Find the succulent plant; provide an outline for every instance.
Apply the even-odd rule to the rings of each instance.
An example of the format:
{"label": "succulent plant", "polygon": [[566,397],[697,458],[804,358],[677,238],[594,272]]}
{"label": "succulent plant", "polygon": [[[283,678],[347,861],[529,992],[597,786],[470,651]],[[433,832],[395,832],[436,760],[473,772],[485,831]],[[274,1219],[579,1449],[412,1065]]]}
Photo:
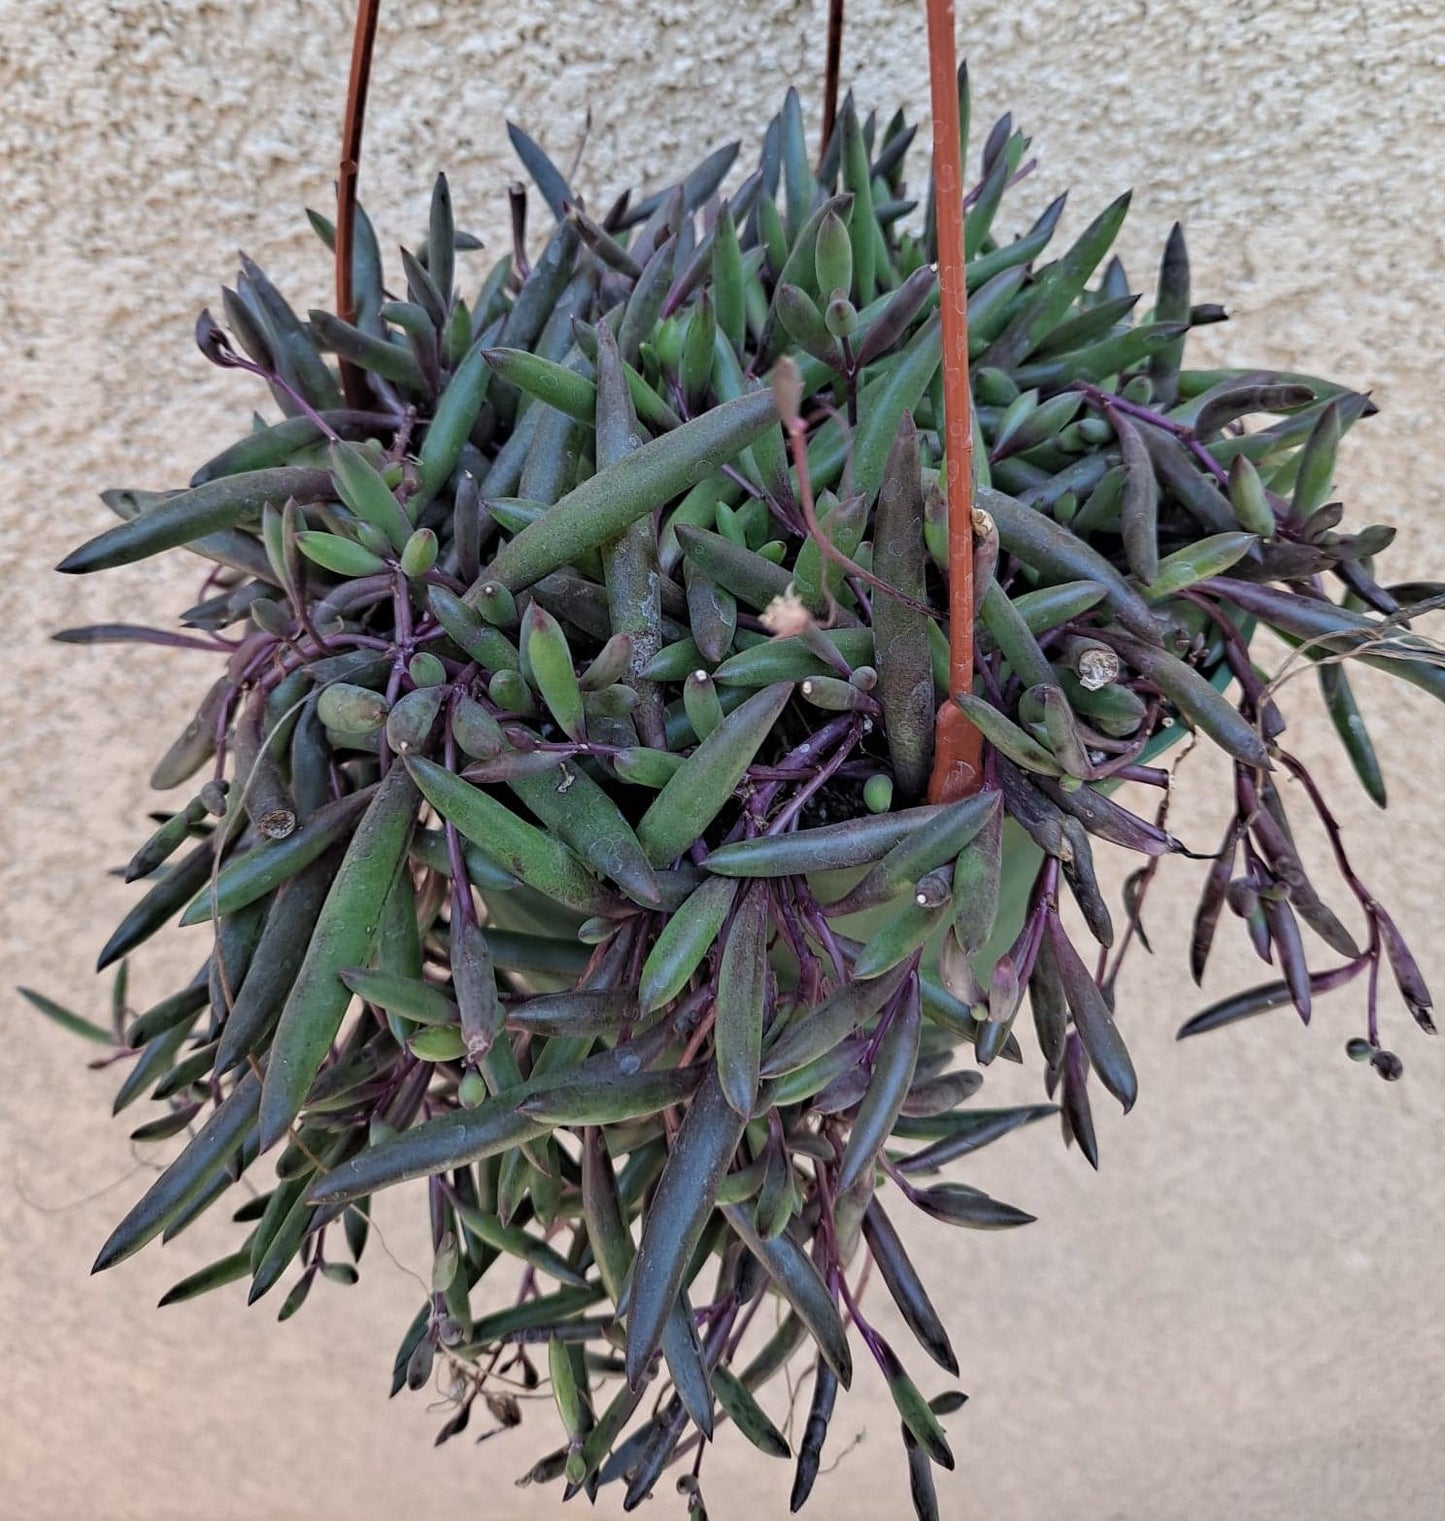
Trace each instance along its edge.
{"label": "succulent plant", "polygon": [[[298,315],[253,263],[196,331],[207,358],[264,379],[279,412],[200,468],[185,491],[104,493],[120,522],[69,555],[61,570],[95,572],[182,547],[208,566],[183,631],[107,626],[66,632],[77,644],[136,640],[212,651],[225,665],[151,779],[162,790],[206,778],[140,847],[125,874],[148,885],[99,957],[120,970],[112,1029],[31,1001],[133,1061],[115,1107],[148,1095],[163,1107],[135,1138],[190,1137],[100,1251],[99,1268],[179,1232],[248,1178],[234,1253],[176,1285],[164,1303],[248,1279],[253,1302],[299,1265],[280,1315],[296,1312],[319,1277],[353,1282],[378,1192],[423,1179],[434,1254],[431,1289],[396,1351],[392,1392],[442,1379],[457,1434],[480,1399],[504,1425],[519,1418],[510,1388],[550,1385],[562,1431],[531,1474],[589,1493],[616,1480],[632,1507],[726,1418],[766,1454],[790,1450],[756,1393],[806,1347],[814,1375],[791,1501],[805,1502],[856,1346],[879,1367],[897,1406],[917,1514],[937,1515],[931,1470],[954,1465],[942,1424],[963,1396],[927,1398],[856,1299],[865,1256],[928,1360],[956,1375],[948,1331],[894,1225],[905,1205],[958,1228],[1014,1228],[1032,1217],[942,1173],[952,1162],[1051,1114],[1094,1166],[1093,1080],[1127,1110],[1137,1087],[1113,988],[1160,861],[1183,846],[1113,794],[1123,781],[1168,794],[1159,756],[1187,730],[1229,755],[1235,780],[1191,946],[1197,980],[1226,905],[1281,980],[1207,1008],[1181,1034],[1292,1004],[1365,975],[1367,1027],[1350,1052],[1398,1077],[1376,1026],[1382,965],[1427,1031],[1431,998],[1395,924],[1355,873],[1313,778],[1283,746],[1279,688],[1253,662],[1253,630],[1270,627],[1310,662],[1362,783],[1384,805],[1382,774],[1347,683],[1347,658],[1445,696],[1445,675],[1406,614],[1439,588],[1375,580],[1390,529],[1345,530],[1330,490],[1336,447],[1369,398],[1312,376],[1184,367],[1189,330],[1224,315],[1195,301],[1182,232],[1171,232],[1145,317],[1112,246],[1129,203],[1121,196],[1054,255],[1062,198],[1011,242],[997,231],[1003,195],[1027,174],[1027,140],[1005,116],[988,134],[965,222],[974,398],[974,689],[948,690],[947,509],[939,482],[942,387],[931,195],[918,232],[904,177],[912,126],[843,109],[816,173],[791,92],[750,175],[720,201],[737,145],[720,150],[667,190],[593,214],[532,138],[511,135],[554,226],[529,264],[519,194],[516,244],[465,301],[448,182],[437,179],[425,241],[389,286],[376,233],[358,217],[351,313]],[[139,1015],[126,1008],[125,959],[178,915],[206,952],[189,983]],[[1301,866],[1276,779],[1284,774],[1315,809],[1368,930],[1363,949]],[[936,711],[952,701],[986,741],[972,794],[929,803]],[[982,1066],[1023,1055],[1014,1023],[1027,1002],[1051,1104],[977,1108]],[[1138,854],[1118,933],[1092,867],[1096,840]],[[478,1314],[472,1290],[510,1272],[515,1303]],[[1341,959],[1311,971],[1305,928]],[[701,1515],[694,1460],[683,1485]]]}

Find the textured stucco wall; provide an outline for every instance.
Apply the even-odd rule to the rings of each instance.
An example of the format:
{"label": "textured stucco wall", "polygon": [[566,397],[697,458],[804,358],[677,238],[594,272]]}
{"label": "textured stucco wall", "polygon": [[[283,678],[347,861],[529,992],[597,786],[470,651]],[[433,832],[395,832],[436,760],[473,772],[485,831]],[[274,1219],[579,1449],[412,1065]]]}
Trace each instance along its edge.
{"label": "textured stucco wall", "polygon": [[[1329,999],[1305,1033],[1285,1014],[1177,1049],[1171,1033],[1193,1004],[1182,961],[1197,870],[1173,867],[1149,917],[1158,957],[1136,963],[1123,993],[1144,1095],[1128,1121],[1101,1112],[1104,1171],[1096,1178],[1043,1127],[982,1156],[968,1177],[1039,1214],[1039,1224],[1001,1238],[928,1233],[926,1256],[950,1314],[973,1402],[953,1427],[961,1472],[943,1487],[945,1516],[1427,1521],[1445,1493],[1445,1342],[1436,1268],[1445,1247],[1445,1056],[1388,1014],[1409,1074],[1390,1088],[1342,1059],[1359,1000]],[[200,361],[188,333],[244,247],[305,307],[324,298],[328,268],[300,213],[328,198],[350,29],[342,0],[0,0],[0,379],[4,400],[0,621],[7,638],[0,731],[0,989],[34,981],[65,1001],[98,1009],[104,996],[85,968],[127,896],[100,868],[125,858],[145,807],[148,765],[208,678],[182,656],[62,649],[46,629],[185,606],[194,573],[172,561],[76,582],[47,573],[64,549],[103,524],[102,485],[173,485],[234,430],[258,395]],[[1209,339],[1221,359],[1300,365],[1372,388],[1384,411],[1347,444],[1343,477],[1357,519],[1399,522],[1410,573],[1445,574],[1439,498],[1445,455],[1429,399],[1445,353],[1445,257],[1437,215],[1445,167],[1445,24],[1429,0],[1173,0],[1036,0],[965,17],[977,91],[976,131],[1007,106],[1033,134],[1042,165],[1016,216],[1074,182],[1073,225],[1128,184],[1137,191],[1124,257],[1142,273],[1173,218],[1188,224],[1200,297],[1225,299],[1235,320]],[[429,1449],[438,1420],[417,1398],[383,1401],[390,1352],[414,1301],[417,1244],[400,1216],[357,1290],[321,1292],[290,1326],[242,1307],[240,1289],[165,1313],[150,1308],[164,1286],[217,1253],[210,1225],[95,1282],[84,1276],[97,1242],[153,1166],[105,1116],[111,1078],[84,1070],[85,1051],[1,994],[7,1054],[0,1107],[0,1518],[430,1521],[555,1515],[555,1496],[512,1489],[540,1437]],[[724,133],[755,140],[790,79],[816,104],[822,4],[743,3],[720,12],[672,0],[474,5],[395,0],[385,7],[362,183],[389,244],[418,235],[432,172],[448,169],[463,222],[494,236],[504,207],[506,113],[565,154],[593,111],[584,178],[597,195],[678,167]],[[1304,689],[1298,746],[1329,775],[1348,837],[1440,981],[1440,714],[1381,678],[1360,683],[1383,746],[1395,805],[1384,822],[1344,776]],[[817,1504],[841,1519],[901,1514],[903,1477],[885,1394],[865,1369],[834,1422],[833,1455],[864,1435],[819,1486]],[[846,59],[864,102],[923,101],[922,8],[875,1],[852,8]],[[708,1467],[715,1521],[782,1513],[787,1478],[728,1435]],[[1186,839],[1213,840],[1204,765],[1191,765],[1174,820]],[[1234,942],[1210,977],[1218,990],[1255,976]],[[1036,1069],[988,1079],[1001,1100],[1034,1093]],[[157,987],[174,954],[138,969],[138,998]]]}

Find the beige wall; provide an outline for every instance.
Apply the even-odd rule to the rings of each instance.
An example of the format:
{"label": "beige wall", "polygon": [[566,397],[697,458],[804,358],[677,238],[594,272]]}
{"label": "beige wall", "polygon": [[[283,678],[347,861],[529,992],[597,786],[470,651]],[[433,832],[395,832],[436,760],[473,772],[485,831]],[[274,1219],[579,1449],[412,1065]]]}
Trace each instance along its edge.
{"label": "beige wall", "polygon": [[[1097,1178],[1044,1127],[985,1154],[966,1176],[1039,1214],[1039,1224],[1001,1238],[921,1231],[974,1400],[953,1427],[961,1472],[943,1488],[945,1516],[1423,1521],[1440,1515],[1445,1471],[1445,1323],[1437,1311],[1445,1226],[1445,1059],[1390,1002],[1389,1031],[1409,1069],[1393,1088],[1343,1060],[1361,1015],[1353,994],[1327,1000],[1307,1033],[1287,1013],[1179,1048],[1171,1032],[1197,1001],[1182,964],[1196,871],[1175,867],[1148,918],[1159,954],[1127,977],[1123,1015],[1144,1083],[1134,1115],[1101,1114],[1104,1171]],[[100,486],[177,484],[242,422],[257,394],[202,364],[188,334],[245,247],[305,306],[325,299],[327,267],[300,214],[327,199],[349,39],[342,0],[0,0],[0,368],[3,372],[0,623],[7,635],[0,742],[0,989],[24,980],[97,1012],[105,995],[85,969],[128,895],[102,872],[136,840],[150,761],[207,680],[199,659],[59,648],[44,631],[80,621],[168,614],[189,601],[192,570],[172,561],[76,582],[47,573],[62,551],[103,524]],[[1076,181],[1075,225],[1127,184],[1137,188],[1125,259],[1141,275],[1174,217],[1189,225],[1199,296],[1226,300],[1235,320],[1210,340],[1220,357],[1313,368],[1373,389],[1384,412],[1348,443],[1343,475],[1358,518],[1399,522],[1409,573],[1444,574],[1439,490],[1445,458],[1432,390],[1445,355],[1445,259],[1438,226],[1445,151],[1445,23],[1425,0],[1033,1],[965,16],[982,123],[1008,106],[1033,134],[1042,165],[1023,208]],[[85,1276],[93,1250],[153,1166],[106,1116],[112,1075],[87,1072],[83,1050],[4,996],[0,1163],[0,1518],[422,1521],[555,1515],[555,1497],[511,1488],[541,1437],[429,1449],[438,1420],[416,1397],[385,1404],[385,1375],[416,1286],[375,1250],[361,1288],[320,1292],[290,1326],[234,1289],[204,1303],[156,1313],[158,1292],[220,1249],[218,1221],[95,1282]],[[431,173],[448,170],[464,222],[493,235],[502,219],[507,113],[565,155],[592,108],[586,179],[599,193],[674,170],[733,125],[752,145],[790,78],[816,103],[822,3],[702,7],[673,0],[469,5],[414,1],[385,6],[363,183],[389,244],[419,235]],[[1298,746],[1328,770],[1351,843],[1444,984],[1438,922],[1442,717],[1377,678],[1361,682],[1397,804],[1385,823],[1344,777],[1304,686]],[[835,1420],[834,1454],[863,1437],[818,1489],[818,1510],[840,1519],[899,1515],[904,1503],[893,1416],[867,1370]],[[866,104],[923,100],[922,8],[856,3],[846,53]],[[725,1435],[704,1477],[714,1521],[782,1514],[788,1479]],[[1211,842],[1218,817],[1198,801],[1209,770],[1190,766],[1176,819],[1186,839]],[[200,954],[189,944],[137,969],[139,998]],[[1234,943],[1211,975],[1214,991],[1255,976]],[[1033,1096],[1037,1066],[988,1080],[999,1097]],[[391,1211],[399,1263],[420,1262],[407,1219]]]}

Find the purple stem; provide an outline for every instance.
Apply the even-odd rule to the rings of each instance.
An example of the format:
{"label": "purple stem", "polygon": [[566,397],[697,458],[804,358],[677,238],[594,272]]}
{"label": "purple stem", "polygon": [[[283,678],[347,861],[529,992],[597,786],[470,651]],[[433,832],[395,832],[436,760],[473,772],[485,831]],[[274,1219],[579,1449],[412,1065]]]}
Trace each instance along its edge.
{"label": "purple stem", "polygon": [[284,378],[238,355],[227,340],[227,358],[220,362],[222,367],[242,370],[252,374],[283,391],[316,426],[330,442],[340,442],[340,437],[318,412]]}
{"label": "purple stem", "polygon": [[858,740],[858,731],[856,726],[844,739],[830,759],[796,793],[793,798],[766,829],[767,835],[778,835],[785,831],[795,820],[810,798],[820,790],[848,757]]}
{"label": "purple stem", "polygon": [[821,911],[805,879],[797,878],[795,882],[795,901],[808,928],[819,942],[825,948],[834,967],[836,980],[840,983],[847,981],[847,964],[843,951],[826,918]]}
{"label": "purple stem", "polygon": [[1077,381],[1070,387],[1085,395],[1093,406],[1105,412],[1112,409],[1167,432],[1183,443],[1196,460],[1223,486],[1228,487],[1228,472],[1199,441],[1191,429],[1149,407],[1109,393],[1087,382]]}

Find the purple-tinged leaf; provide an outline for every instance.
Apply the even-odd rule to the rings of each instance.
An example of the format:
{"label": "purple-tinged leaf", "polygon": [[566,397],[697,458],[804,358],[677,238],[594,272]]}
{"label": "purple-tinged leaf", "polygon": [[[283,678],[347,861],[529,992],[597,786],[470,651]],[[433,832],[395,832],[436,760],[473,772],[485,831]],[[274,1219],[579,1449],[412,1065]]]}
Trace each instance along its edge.
{"label": "purple-tinged leaf", "polygon": [[1137,1095],[1137,1080],[1131,1059],[1103,994],[1057,918],[1050,917],[1045,931],[1054,952],[1059,974],[1075,1025],[1091,1063],[1105,1088],[1118,1099],[1127,1114]]}

